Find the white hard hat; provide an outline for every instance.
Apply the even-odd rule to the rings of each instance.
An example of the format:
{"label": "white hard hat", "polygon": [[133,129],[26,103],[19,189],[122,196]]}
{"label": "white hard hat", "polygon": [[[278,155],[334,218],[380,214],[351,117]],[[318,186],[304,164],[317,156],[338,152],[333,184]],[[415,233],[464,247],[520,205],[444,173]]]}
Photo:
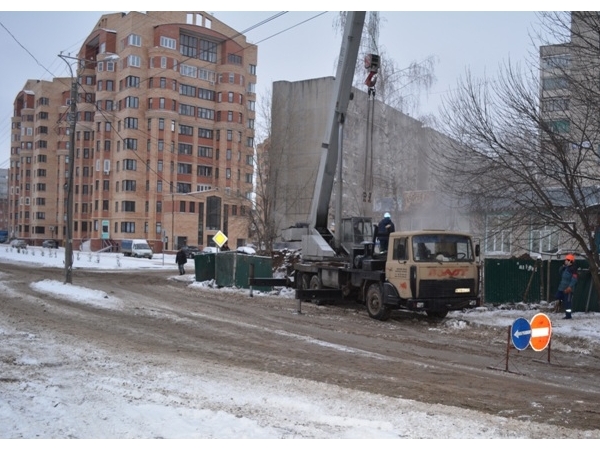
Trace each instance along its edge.
{"label": "white hard hat", "polygon": [[384,218],[389,218],[391,217],[389,212],[387,212],[384,214]]}

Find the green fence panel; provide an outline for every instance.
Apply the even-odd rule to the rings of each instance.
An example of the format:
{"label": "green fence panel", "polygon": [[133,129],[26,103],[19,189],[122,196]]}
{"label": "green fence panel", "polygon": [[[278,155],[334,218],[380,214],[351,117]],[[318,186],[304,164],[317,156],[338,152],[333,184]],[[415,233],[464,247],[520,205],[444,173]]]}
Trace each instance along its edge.
{"label": "green fence panel", "polygon": [[530,259],[498,259],[486,258],[484,261],[484,299],[485,303],[499,304],[524,302],[529,303],[540,302],[542,291],[541,263],[536,260]]}
{"label": "green fence panel", "polygon": [[[484,263],[484,302],[492,304],[519,303],[537,303],[543,300],[550,302],[554,301],[560,279],[559,270],[563,264],[563,260],[557,260],[509,259],[503,259],[485,258]],[[597,293],[593,286],[588,261],[579,259],[575,261],[578,268],[579,279],[573,297],[573,312],[596,312],[600,311]]]}
{"label": "green fence panel", "polygon": [[[272,259],[268,257],[264,257],[233,252],[223,252],[217,254],[216,262],[215,279],[217,285],[223,287],[250,288],[248,282],[250,271],[250,266],[254,264],[254,276],[257,278],[270,278],[273,276],[272,269]],[[270,291],[273,287],[267,286],[253,287],[254,290],[265,291]]]}
{"label": "green fence panel", "polygon": [[236,258],[235,260],[236,252],[219,252],[216,255],[215,282],[220,287],[234,287],[235,268]]}
{"label": "green fence panel", "polygon": [[215,279],[216,254],[210,253],[205,254],[194,255],[195,270],[195,280],[198,282],[207,281]]}

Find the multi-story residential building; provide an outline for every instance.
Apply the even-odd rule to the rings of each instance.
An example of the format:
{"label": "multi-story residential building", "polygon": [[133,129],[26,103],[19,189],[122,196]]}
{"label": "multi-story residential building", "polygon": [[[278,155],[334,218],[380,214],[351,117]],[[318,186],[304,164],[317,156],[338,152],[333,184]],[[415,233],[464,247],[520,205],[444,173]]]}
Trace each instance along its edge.
{"label": "multi-story residential building", "polygon": [[2,167],[0,170],[0,230],[8,230],[9,221],[8,220],[9,215],[8,204],[8,169]]}
{"label": "multi-story residential building", "polygon": [[[229,237],[230,246],[246,244],[249,228],[248,214],[253,186],[254,122],[255,118],[257,47],[247,43],[244,36],[205,12],[129,12],[103,15],[74,58],[78,89],[74,157],[74,186],[73,222],[74,249],[86,244],[93,250],[118,247],[120,239],[136,237],[148,239],[155,251],[172,250],[184,244],[204,246],[213,245],[212,238],[219,230]],[[51,81],[29,80],[15,99],[12,129],[9,187],[10,232],[35,243],[47,238],[65,239],[66,233],[66,214],[70,119],[71,79],[56,78]]]}

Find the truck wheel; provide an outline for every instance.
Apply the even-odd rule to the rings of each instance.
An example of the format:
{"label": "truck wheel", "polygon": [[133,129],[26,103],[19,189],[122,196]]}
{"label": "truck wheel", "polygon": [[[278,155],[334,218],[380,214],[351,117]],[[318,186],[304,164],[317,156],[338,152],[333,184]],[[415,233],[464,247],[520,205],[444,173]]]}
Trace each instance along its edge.
{"label": "truck wheel", "polygon": [[447,316],[448,312],[447,310],[438,310],[434,311],[426,311],[427,316],[435,319],[439,319],[439,320],[443,319]]}
{"label": "truck wheel", "polygon": [[313,275],[310,280],[309,289],[313,290],[318,289],[322,289],[322,285],[318,275]]}
{"label": "truck wheel", "polygon": [[[321,280],[320,280],[318,275],[313,275],[310,280],[309,289],[311,290],[315,290],[322,289],[322,285]],[[320,299],[312,299],[312,303],[316,304],[317,305],[322,305],[325,303],[324,300]]]}
{"label": "truck wheel", "polygon": [[391,311],[388,307],[384,305],[383,300],[383,296],[380,288],[378,284],[373,284],[369,286],[367,292],[366,301],[366,305],[369,316],[374,319],[382,321],[385,321],[389,319]]}
{"label": "truck wheel", "polygon": [[301,275],[300,284],[300,288],[303,290],[308,290],[310,287],[310,275],[308,274],[303,274]]}

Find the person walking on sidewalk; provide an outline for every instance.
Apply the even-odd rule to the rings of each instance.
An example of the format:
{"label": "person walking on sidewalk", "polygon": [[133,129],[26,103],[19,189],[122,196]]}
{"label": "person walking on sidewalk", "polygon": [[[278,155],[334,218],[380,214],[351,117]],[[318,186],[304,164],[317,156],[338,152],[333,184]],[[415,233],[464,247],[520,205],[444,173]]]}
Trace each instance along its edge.
{"label": "person walking on sidewalk", "polygon": [[577,269],[575,265],[575,258],[573,254],[567,254],[563,266],[559,269],[560,279],[558,290],[555,297],[563,306],[565,311],[565,315],[564,319],[572,319],[572,298],[574,290],[578,280],[578,276]]}
{"label": "person walking on sidewalk", "polygon": [[185,267],[184,267],[187,262],[187,257],[182,247],[180,247],[179,250],[176,255],[176,262],[178,266],[180,276],[185,274]]}

